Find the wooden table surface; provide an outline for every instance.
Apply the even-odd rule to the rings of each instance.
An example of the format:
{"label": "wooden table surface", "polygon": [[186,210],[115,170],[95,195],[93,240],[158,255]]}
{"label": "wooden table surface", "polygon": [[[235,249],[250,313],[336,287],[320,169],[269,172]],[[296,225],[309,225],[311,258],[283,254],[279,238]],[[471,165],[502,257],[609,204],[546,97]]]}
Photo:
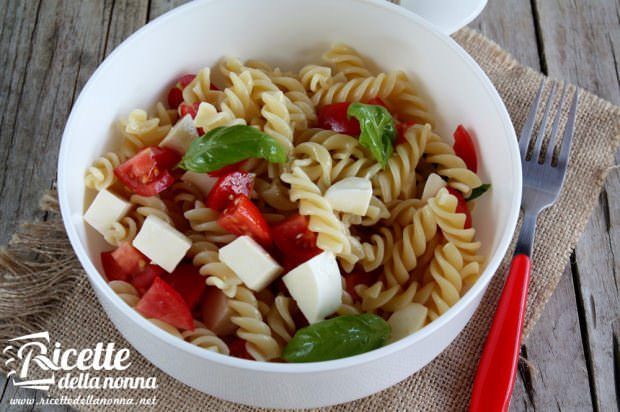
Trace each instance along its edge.
{"label": "wooden table surface", "polygon": [[[42,217],[37,210],[38,198],[53,185],[59,144],[64,124],[76,96],[99,63],[124,39],[147,22],[183,2],[174,0],[66,0],[0,0],[0,245],[5,243],[20,221]],[[617,411],[620,398],[620,170],[610,172],[597,206],[557,289],[532,333],[522,347],[522,361],[511,407],[512,411],[584,410]],[[512,53],[519,61],[553,77],[570,81],[616,104],[620,104],[620,0],[490,0],[485,10],[471,25]],[[0,375],[0,410],[41,410],[32,406],[8,407],[8,399],[20,393]]]}

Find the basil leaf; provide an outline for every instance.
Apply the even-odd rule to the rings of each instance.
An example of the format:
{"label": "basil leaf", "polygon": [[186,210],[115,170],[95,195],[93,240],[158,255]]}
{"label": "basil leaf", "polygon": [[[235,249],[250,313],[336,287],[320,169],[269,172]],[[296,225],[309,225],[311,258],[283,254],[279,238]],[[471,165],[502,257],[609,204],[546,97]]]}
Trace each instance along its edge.
{"label": "basil leaf", "polygon": [[385,320],[375,314],[363,314],[359,315],[341,316],[320,322],[298,330],[293,338],[284,349],[282,357],[289,362],[311,362],[337,359],[364,353],[383,346],[390,334],[391,328]]}
{"label": "basil leaf", "polygon": [[347,110],[347,115],[350,119],[351,115],[356,118],[360,125],[361,133],[359,137],[359,141],[362,146],[368,149],[376,160],[384,167],[385,167],[393,151],[393,144],[396,139],[396,130],[394,121],[390,113],[385,107],[378,105],[371,105],[360,103],[352,103]]}
{"label": "basil leaf", "polygon": [[491,184],[483,184],[473,189],[470,195],[466,200],[466,201],[470,201],[475,199],[481,196],[491,188]]}
{"label": "basil leaf", "polygon": [[272,137],[251,126],[241,125],[227,127],[219,127],[196,139],[192,143],[179,164],[182,169],[203,173],[218,170],[228,165],[250,158],[262,158],[274,163],[281,163],[287,160],[286,150]]}

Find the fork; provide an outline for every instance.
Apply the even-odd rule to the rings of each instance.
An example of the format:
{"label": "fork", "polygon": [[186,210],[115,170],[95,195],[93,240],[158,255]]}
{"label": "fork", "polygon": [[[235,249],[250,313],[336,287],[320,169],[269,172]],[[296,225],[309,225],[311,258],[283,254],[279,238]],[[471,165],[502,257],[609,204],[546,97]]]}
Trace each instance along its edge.
{"label": "fork", "polygon": [[[563,135],[557,162],[552,162],[558,135],[560,119],[568,87],[564,86],[556,114],[553,121],[549,142],[544,151],[542,148],[552,104],[556,94],[555,83],[546,102],[538,134],[533,139],[536,116],[539,109],[544,88],[544,79],[541,83],[520,136],[519,143],[523,176],[523,193],[521,207],[524,213],[524,218],[509,272],[478,366],[470,403],[470,412],[489,411],[508,411],[517,368],[531,266],[530,258],[535,234],[536,219],[539,213],[553,204],[557,199],[564,181],[575,123],[578,97],[575,91],[570,107],[568,118]],[[532,153],[528,159],[529,146],[533,146]]]}

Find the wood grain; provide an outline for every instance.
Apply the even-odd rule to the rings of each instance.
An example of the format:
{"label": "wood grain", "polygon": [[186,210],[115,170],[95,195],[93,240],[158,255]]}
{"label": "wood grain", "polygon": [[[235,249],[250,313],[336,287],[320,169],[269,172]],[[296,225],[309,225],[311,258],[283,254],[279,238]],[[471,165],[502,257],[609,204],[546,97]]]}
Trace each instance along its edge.
{"label": "wood grain", "polygon": [[[511,405],[511,411],[528,411],[537,410],[544,411],[552,409],[573,410],[578,406],[591,406],[585,357],[581,339],[566,340],[565,336],[579,335],[579,314],[569,265],[566,270],[560,284],[547,305],[543,315],[522,347],[522,359]],[[533,10],[529,1],[523,0],[509,0],[501,2],[490,2],[481,15],[472,23],[473,27],[495,41],[512,54],[521,62],[537,69],[544,65],[540,53]],[[565,394],[561,388],[570,386],[574,389]]]}
{"label": "wood grain", "polygon": [[[605,186],[585,232],[577,245],[573,274],[581,317],[581,334],[584,342],[592,402],[596,411],[617,411],[620,400],[620,355],[618,347],[620,330],[620,171],[614,170],[609,175]],[[612,1],[581,2],[577,1],[538,1],[536,3],[541,40],[547,69],[551,75],[577,84],[615,103],[620,104],[620,81],[618,61],[620,54],[620,3]]]}
{"label": "wood grain", "polygon": [[[19,1],[5,1],[0,8],[0,105],[0,244],[7,241],[19,221],[39,217],[37,203],[41,193],[50,188],[55,177],[57,151],[64,123],[75,98],[100,61],[124,39],[146,22],[185,2],[181,0],[161,0]],[[523,348],[524,360],[515,391],[511,410],[617,410],[620,368],[620,285],[620,172],[612,171],[599,204],[577,248],[573,270],[567,270],[543,315]],[[616,103],[620,102],[619,78],[620,26],[617,0],[601,0],[586,2],[575,0],[496,0],[490,2],[481,16],[471,25],[504,47],[523,63],[578,84]],[[0,375],[0,410],[5,410],[9,397],[33,395],[26,391],[18,391]],[[10,410],[42,410],[30,406]]]}

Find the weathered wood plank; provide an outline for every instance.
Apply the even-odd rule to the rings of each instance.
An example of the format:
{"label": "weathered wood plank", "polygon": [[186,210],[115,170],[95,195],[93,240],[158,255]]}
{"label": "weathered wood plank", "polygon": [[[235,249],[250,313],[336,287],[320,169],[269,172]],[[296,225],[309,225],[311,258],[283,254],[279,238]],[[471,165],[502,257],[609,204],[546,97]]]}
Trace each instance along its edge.
{"label": "weathered wood plank", "polygon": [[[620,309],[620,172],[616,170],[610,173],[596,209],[576,249],[576,258],[574,276],[578,304],[583,313],[582,334],[585,340],[587,363],[595,411],[618,411],[620,383],[620,354],[618,348]],[[620,103],[620,77],[617,57],[620,53],[620,4],[613,0],[586,2],[542,1],[538,0],[536,6],[546,65],[551,75],[573,82],[615,103]]]}
{"label": "weathered wood plank", "polygon": [[149,16],[148,14],[149,20],[151,20],[161,15],[174,8],[187,2],[189,0],[152,0],[150,5]]}
{"label": "weathered wood plank", "polygon": [[[41,217],[38,211],[38,200],[44,191],[50,188],[56,175],[57,150],[66,119],[75,98],[100,61],[121,41],[145,23],[149,3],[145,0],[139,3],[131,0],[107,1],[73,2],[48,1],[42,2],[17,1],[5,2],[0,9],[0,67],[4,67],[0,74],[0,245],[7,241],[20,221]],[[42,396],[40,392],[15,388],[2,377],[3,401],[13,397],[25,398]],[[45,410],[70,410],[62,407],[52,408],[45,406]],[[33,410],[15,408],[9,410]],[[0,410],[4,410],[4,402]]]}
{"label": "weathered wood plank", "polygon": [[575,294],[570,267],[567,267],[555,292],[548,302],[540,319],[522,349],[522,359],[519,369],[519,379],[516,385],[511,407],[512,411],[547,411],[552,410],[583,411],[592,409],[588,377],[580,333],[579,320],[576,315],[576,307],[568,308],[567,304],[574,304],[569,298],[574,300]]}
{"label": "weathered wood plank", "polygon": [[534,18],[529,0],[504,0],[502,1],[489,1],[486,7],[479,17],[474,20],[469,26],[479,31],[499,44],[508,51],[521,63],[540,70],[539,57],[537,46]]}
{"label": "weathered wood plank", "polygon": [[[516,411],[545,410],[554,409],[573,410],[589,406],[590,392],[584,352],[579,331],[579,316],[572,281],[570,267],[567,267],[560,284],[547,306],[543,315],[522,347],[522,355],[525,359],[521,362],[520,369],[512,399],[511,410]],[[472,23],[472,27],[476,28],[514,55],[520,62],[540,70],[541,60],[537,44],[535,17],[529,0],[511,0],[501,2],[489,2],[483,13]],[[569,385],[573,386],[569,394],[563,389]],[[567,341],[566,336],[572,337]]]}

